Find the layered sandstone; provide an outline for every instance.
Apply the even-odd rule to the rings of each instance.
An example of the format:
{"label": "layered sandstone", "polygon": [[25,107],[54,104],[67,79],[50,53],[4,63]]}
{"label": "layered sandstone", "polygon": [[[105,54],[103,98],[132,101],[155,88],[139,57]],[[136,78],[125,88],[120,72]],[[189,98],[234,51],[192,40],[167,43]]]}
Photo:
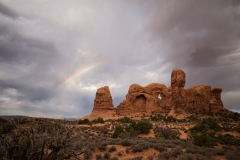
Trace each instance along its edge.
{"label": "layered sandstone", "polygon": [[112,97],[108,86],[103,86],[105,87],[98,88],[96,94],[96,96],[94,102],[94,107],[92,113],[97,112],[102,112],[114,110],[114,107],[112,101]]}
{"label": "layered sandstone", "polygon": [[129,89],[125,100],[120,103],[115,109],[117,114],[120,115],[124,114],[125,115],[131,115],[132,113],[137,114],[146,114],[146,115],[154,113],[164,114],[165,113],[167,114],[171,109],[171,93],[167,87],[163,84],[157,83],[153,83],[143,87],[137,84],[132,84]]}
{"label": "layered sandstone", "polygon": [[171,86],[167,87],[163,84],[159,83],[152,83],[144,87],[137,84],[133,84],[130,86],[125,100],[123,100],[115,109],[112,103],[112,97],[109,88],[106,86],[98,89],[96,93],[96,97],[94,101],[94,107],[92,113],[103,114],[110,110],[112,115],[124,116],[143,115],[159,114],[166,115],[170,113],[177,113],[181,114],[182,112],[186,113],[191,111],[196,112],[200,111],[209,112],[217,112],[225,110],[223,104],[221,100],[221,96],[222,88],[218,87],[211,89],[211,87],[207,85],[195,85],[185,89],[186,77],[185,72],[178,68],[177,68],[172,71],[171,78]]}

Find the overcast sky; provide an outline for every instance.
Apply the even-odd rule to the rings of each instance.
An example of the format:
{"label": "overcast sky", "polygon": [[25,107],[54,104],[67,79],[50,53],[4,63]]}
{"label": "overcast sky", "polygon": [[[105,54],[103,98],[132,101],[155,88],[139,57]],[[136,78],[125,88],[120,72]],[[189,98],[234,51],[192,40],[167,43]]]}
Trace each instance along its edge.
{"label": "overcast sky", "polygon": [[207,84],[213,87],[218,86],[223,87],[222,100],[226,109],[240,111],[240,9],[239,0],[150,0],[103,0],[99,1],[87,0],[30,0],[0,0],[0,115],[21,115],[58,118],[75,116],[81,117],[92,112],[96,89],[103,86],[109,85],[115,107],[124,99],[129,87],[133,83],[137,83],[143,86],[155,82],[162,83],[169,87],[172,68],[181,68],[186,72],[187,80],[185,88],[197,84]]}

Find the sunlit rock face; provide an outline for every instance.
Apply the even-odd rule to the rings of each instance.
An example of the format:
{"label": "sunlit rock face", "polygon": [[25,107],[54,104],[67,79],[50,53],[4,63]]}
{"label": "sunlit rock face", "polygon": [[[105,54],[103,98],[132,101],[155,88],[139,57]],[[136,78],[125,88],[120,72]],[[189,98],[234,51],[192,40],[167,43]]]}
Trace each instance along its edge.
{"label": "sunlit rock face", "polygon": [[125,100],[120,103],[116,108],[116,112],[118,115],[122,115],[122,114],[126,115],[137,114],[141,114],[149,115],[153,113],[163,114],[167,114],[171,109],[171,93],[167,87],[163,84],[157,83],[153,83],[143,87],[137,84],[132,84],[129,89]]}
{"label": "sunlit rock face", "polygon": [[112,97],[108,86],[103,86],[105,87],[98,88],[96,94],[96,96],[94,102],[94,107],[92,113],[97,112],[103,112],[111,110],[114,110],[114,107],[112,101]]}
{"label": "sunlit rock face", "polygon": [[109,88],[106,86],[98,89],[96,93],[96,97],[94,101],[94,105],[93,112],[103,112],[111,110],[114,111],[114,115],[126,116],[141,115],[146,115],[157,114],[166,115],[172,110],[178,111],[178,110],[187,112],[192,111],[194,112],[203,111],[217,112],[225,110],[222,103],[221,98],[221,94],[222,88],[218,87],[211,89],[211,87],[207,85],[195,85],[188,88],[184,89],[186,81],[186,74],[181,69],[177,68],[172,71],[171,78],[171,86],[167,87],[163,84],[159,83],[152,83],[144,87],[137,84],[133,84],[130,86],[125,100],[123,100],[115,109],[112,103],[112,97]]}
{"label": "sunlit rock face", "polygon": [[219,87],[211,90],[211,87],[207,85],[195,85],[185,89],[184,88],[186,81],[186,74],[180,69],[174,69],[172,72],[171,77],[172,97],[172,107],[175,109],[179,109],[187,111],[203,111],[218,112],[224,109],[223,104],[221,100],[221,93],[222,89]]}

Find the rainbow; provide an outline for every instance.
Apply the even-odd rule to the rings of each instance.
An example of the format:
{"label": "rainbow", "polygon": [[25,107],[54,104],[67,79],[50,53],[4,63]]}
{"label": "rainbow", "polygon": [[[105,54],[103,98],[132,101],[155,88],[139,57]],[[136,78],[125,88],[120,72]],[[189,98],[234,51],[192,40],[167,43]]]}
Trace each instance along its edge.
{"label": "rainbow", "polygon": [[89,66],[79,70],[79,71],[76,72],[61,83],[60,86],[61,86],[67,83],[78,76],[88,71],[89,71],[100,64],[101,63],[96,63],[94,64],[93,64]]}

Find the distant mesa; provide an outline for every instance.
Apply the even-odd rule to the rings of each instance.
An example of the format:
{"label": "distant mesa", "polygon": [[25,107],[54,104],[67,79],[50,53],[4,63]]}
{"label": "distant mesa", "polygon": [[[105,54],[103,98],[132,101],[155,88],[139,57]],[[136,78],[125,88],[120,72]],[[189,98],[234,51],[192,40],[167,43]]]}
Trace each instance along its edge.
{"label": "distant mesa", "polygon": [[94,102],[94,106],[91,114],[85,117],[92,119],[100,117],[107,119],[120,116],[139,116],[144,115],[149,116],[153,114],[170,115],[168,114],[175,115],[193,112],[212,112],[214,113],[222,111],[226,111],[221,100],[221,96],[222,88],[218,87],[210,89],[212,88],[207,85],[195,85],[185,89],[184,88],[186,81],[186,75],[184,71],[178,68],[177,68],[172,71],[171,78],[171,86],[167,87],[163,84],[159,83],[152,83],[144,87],[137,84],[130,85],[128,92],[126,95],[126,99],[121,102],[115,109],[112,102],[112,97],[108,86],[97,89],[96,96]]}

